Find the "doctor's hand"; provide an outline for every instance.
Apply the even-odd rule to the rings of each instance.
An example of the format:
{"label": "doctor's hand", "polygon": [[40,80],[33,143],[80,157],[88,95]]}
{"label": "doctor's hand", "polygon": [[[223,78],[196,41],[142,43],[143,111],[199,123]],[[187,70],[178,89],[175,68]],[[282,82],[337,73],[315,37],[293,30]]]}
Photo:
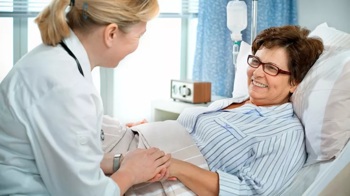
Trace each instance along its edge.
{"label": "doctor's hand", "polygon": [[171,156],[170,154],[166,154],[162,151],[157,148],[152,148],[148,149],[136,149],[132,151],[127,152],[123,158],[119,169],[116,173],[120,172],[124,172],[130,175],[130,179],[132,180],[132,184],[138,184],[144,182],[151,182],[158,181],[165,178],[168,174],[167,169],[170,165]]}

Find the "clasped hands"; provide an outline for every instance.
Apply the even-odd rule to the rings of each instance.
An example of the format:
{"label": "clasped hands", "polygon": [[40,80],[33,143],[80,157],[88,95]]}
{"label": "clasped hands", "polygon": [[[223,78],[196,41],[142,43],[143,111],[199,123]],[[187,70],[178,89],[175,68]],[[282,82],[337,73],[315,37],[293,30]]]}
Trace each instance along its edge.
{"label": "clasped hands", "polygon": [[[171,155],[166,153],[158,148],[153,147],[148,149],[138,149],[131,151],[127,152],[123,157],[121,161],[121,168],[129,168],[133,170],[132,172],[135,176],[135,184],[146,182],[153,182],[165,180],[176,180],[176,178],[170,176],[170,175]],[[144,119],[143,120],[136,122],[126,124],[127,127],[131,127],[149,122]],[[122,167],[126,165],[128,167]]]}

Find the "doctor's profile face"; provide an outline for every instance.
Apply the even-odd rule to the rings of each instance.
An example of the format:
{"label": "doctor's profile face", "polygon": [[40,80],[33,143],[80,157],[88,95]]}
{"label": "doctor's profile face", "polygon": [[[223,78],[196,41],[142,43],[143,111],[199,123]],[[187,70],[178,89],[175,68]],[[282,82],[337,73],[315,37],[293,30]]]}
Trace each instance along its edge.
{"label": "doctor's profile face", "polygon": [[132,53],[138,48],[139,42],[139,41],[142,36],[146,31],[146,27],[147,23],[145,22],[140,22],[128,28],[127,32],[121,31],[123,30],[118,30],[117,36],[113,43],[113,46],[110,51],[109,58],[106,63],[108,66],[106,67],[110,67],[114,68],[117,67],[121,60],[122,60],[128,55]]}
{"label": "doctor's profile face", "polygon": [[[274,65],[281,70],[290,71],[288,68],[288,57],[287,53],[285,49],[280,47],[275,47],[270,49],[263,47],[257,51],[255,55],[262,63],[258,67],[256,68],[249,66],[247,71],[248,77],[248,87],[249,91],[250,99],[254,104],[259,105],[276,105],[285,103],[289,101],[289,94],[295,91],[296,85],[291,85],[290,80],[290,75],[286,74],[279,73],[275,76],[267,74],[268,70],[263,71],[263,63],[267,63]],[[269,69],[266,66],[265,69]]]}

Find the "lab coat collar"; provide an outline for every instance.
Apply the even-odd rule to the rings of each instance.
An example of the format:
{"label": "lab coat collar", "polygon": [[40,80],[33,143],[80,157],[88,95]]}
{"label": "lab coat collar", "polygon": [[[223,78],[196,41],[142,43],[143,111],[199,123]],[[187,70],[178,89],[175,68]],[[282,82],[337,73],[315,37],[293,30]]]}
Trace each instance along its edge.
{"label": "lab coat collar", "polygon": [[89,60],[88,55],[84,47],[77,36],[76,36],[74,32],[70,29],[70,36],[64,39],[64,41],[68,47],[74,54],[78,60],[82,68],[84,75],[84,76],[89,82],[93,83],[92,81],[91,68]]}

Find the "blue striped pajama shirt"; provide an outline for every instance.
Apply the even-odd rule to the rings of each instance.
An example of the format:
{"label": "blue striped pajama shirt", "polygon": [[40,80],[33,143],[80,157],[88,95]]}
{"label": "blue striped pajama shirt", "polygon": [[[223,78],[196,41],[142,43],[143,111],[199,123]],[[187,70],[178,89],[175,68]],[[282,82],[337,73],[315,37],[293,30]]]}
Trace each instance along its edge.
{"label": "blue striped pajama shirt", "polygon": [[238,108],[227,110],[222,110],[231,103],[236,102],[240,102],[245,99],[232,99],[219,100],[204,108],[189,108],[183,111],[178,118],[178,122],[184,126],[189,132],[207,161],[211,171],[216,171],[219,175],[220,195],[277,195],[291,183],[296,174],[302,167],[306,158],[303,127],[293,111],[291,103],[286,103],[278,106],[260,107],[250,104],[246,104]]}

